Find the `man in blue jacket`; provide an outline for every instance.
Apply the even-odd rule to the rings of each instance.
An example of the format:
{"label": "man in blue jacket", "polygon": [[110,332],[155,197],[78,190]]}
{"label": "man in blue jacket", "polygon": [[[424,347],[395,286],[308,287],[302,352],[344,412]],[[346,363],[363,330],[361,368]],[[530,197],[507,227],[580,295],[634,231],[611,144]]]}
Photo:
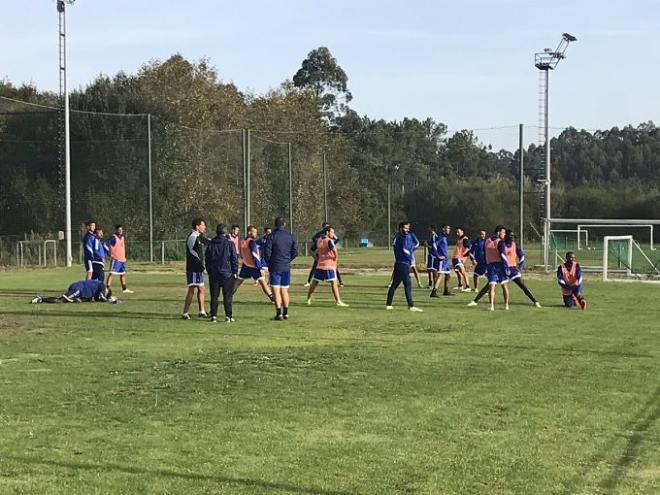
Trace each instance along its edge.
{"label": "man in blue jacket", "polygon": [[275,220],[275,228],[271,234],[267,237],[264,249],[264,257],[269,269],[269,280],[274,296],[276,308],[276,315],[274,319],[278,321],[288,319],[288,308],[290,300],[289,295],[291,263],[298,255],[297,244],[295,240],[289,232],[284,228],[285,224],[283,217],[277,217]]}
{"label": "man in blue jacket", "polygon": [[120,302],[112,294],[111,289],[104,284],[102,280],[81,280],[71,284],[65,292],[61,296],[57,297],[37,295],[31,302],[32,304],[49,303],[63,303],[86,302],[106,302],[115,303]]}
{"label": "man in blue jacket", "polygon": [[218,301],[220,292],[222,290],[225,315],[225,320],[227,323],[234,322],[232,305],[234,284],[238,270],[238,260],[234,243],[227,238],[224,224],[219,224],[216,228],[216,236],[208,244],[206,249],[205,258],[206,268],[209,275],[210,295],[210,312],[211,322],[217,322]]}
{"label": "man in blue jacket", "polygon": [[393,310],[392,306],[394,294],[400,284],[403,283],[406,298],[409,310],[415,312],[423,312],[423,310],[414,306],[412,295],[412,291],[410,277],[410,269],[413,259],[413,254],[415,243],[410,232],[410,226],[409,222],[401,222],[399,225],[399,231],[395,236],[392,244],[395,260],[393,271],[393,279],[387,295],[386,310]]}

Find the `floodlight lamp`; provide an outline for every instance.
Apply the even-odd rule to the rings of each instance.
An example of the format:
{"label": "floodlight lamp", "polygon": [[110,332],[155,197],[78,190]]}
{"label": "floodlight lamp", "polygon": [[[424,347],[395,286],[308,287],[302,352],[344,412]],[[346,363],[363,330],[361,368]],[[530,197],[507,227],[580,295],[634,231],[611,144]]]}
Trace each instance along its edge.
{"label": "floodlight lamp", "polygon": [[574,36],[568,33],[564,33],[563,35],[563,39],[567,42],[573,42],[577,41],[577,38]]}

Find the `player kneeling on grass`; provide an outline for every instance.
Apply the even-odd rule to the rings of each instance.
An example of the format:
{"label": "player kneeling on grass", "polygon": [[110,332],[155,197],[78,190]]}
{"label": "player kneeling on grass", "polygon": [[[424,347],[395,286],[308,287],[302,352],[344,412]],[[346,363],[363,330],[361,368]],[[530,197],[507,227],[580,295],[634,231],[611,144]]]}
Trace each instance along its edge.
{"label": "player kneeling on grass", "polygon": [[337,276],[337,253],[335,233],[335,229],[331,226],[327,225],[324,230],[324,234],[316,240],[315,246],[316,260],[316,266],[309,289],[306,303],[310,306],[312,301],[311,297],[320,282],[329,282],[337,306],[346,307],[349,305],[341,301],[339,290],[339,282]]}
{"label": "player kneeling on grass", "polygon": [[582,274],[580,265],[576,262],[576,258],[573,252],[566,252],[566,261],[559,266],[557,270],[557,279],[561,289],[564,305],[568,308],[579,305],[583,311],[587,306],[586,300],[582,294],[583,285],[582,284]]}
{"label": "player kneeling on grass", "polygon": [[256,227],[252,226],[247,226],[247,234],[245,238],[240,240],[239,247],[242,260],[242,265],[239,273],[234,285],[233,291],[234,295],[244,281],[251,278],[258,283],[266,296],[273,302],[273,294],[266,283],[263,271],[265,264],[263,258],[261,245],[258,239],[258,232]]}
{"label": "player kneeling on grass", "polygon": [[218,301],[220,292],[222,290],[225,315],[225,322],[234,322],[232,304],[233,298],[234,286],[238,269],[238,260],[234,244],[232,240],[226,236],[225,228],[223,224],[219,224],[216,228],[216,236],[208,243],[205,254],[205,258],[206,268],[209,275],[209,281],[211,297],[210,306],[210,315],[212,324],[217,322]]}
{"label": "player kneeling on grass", "polygon": [[32,299],[31,304],[48,303],[63,303],[86,302],[102,302],[119,303],[116,297],[112,296],[112,290],[99,280],[83,280],[72,283],[64,294],[58,297],[48,297],[39,295]]}

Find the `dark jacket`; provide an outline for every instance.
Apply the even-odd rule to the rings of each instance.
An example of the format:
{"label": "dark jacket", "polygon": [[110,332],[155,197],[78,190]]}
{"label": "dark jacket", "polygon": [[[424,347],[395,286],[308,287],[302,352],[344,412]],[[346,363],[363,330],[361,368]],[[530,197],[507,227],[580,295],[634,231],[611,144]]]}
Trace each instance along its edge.
{"label": "dark jacket", "polygon": [[217,236],[208,243],[205,255],[206,268],[210,277],[229,277],[238,273],[238,261],[234,244],[224,236]]}
{"label": "dark jacket", "polygon": [[290,271],[290,263],[296,258],[298,254],[296,241],[288,231],[281,227],[275,229],[267,239],[264,250],[264,257],[267,263],[270,272],[285,272]]}

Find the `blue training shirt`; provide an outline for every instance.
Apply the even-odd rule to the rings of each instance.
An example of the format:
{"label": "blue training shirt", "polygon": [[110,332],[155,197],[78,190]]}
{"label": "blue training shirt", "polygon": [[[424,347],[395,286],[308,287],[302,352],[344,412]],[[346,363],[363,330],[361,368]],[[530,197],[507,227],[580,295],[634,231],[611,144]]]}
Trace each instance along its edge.
{"label": "blue training shirt", "polygon": [[415,248],[415,243],[413,239],[413,235],[410,233],[405,234],[399,231],[394,237],[392,244],[395,259],[395,263],[412,264],[413,258],[413,252]]}
{"label": "blue training shirt", "polygon": [[485,246],[485,240],[478,238],[472,242],[470,247],[469,256],[472,261],[478,265],[484,266],[486,265]]}
{"label": "blue training shirt", "polygon": [[448,240],[446,235],[443,233],[438,235],[436,245],[437,257],[441,259],[449,259],[448,252]]}
{"label": "blue training shirt", "polygon": [[84,255],[84,259],[90,261],[94,259],[95,247],[96,238],[95,238],[94,234],[88,231],[85,235],[83,241]]}

